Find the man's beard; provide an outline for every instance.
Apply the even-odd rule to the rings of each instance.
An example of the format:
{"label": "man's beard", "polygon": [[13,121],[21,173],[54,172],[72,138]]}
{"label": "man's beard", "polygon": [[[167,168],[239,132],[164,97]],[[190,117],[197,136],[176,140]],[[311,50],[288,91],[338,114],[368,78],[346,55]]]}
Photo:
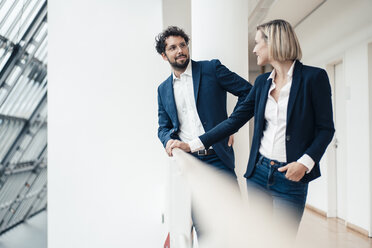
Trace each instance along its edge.
{"label": "man's beard", "polygon": [[176,59],[174,62],[171,62],[168,60],[171,66],[175,69],[181,69],[181,70],[186,68],[187,67],[190,60],[190,58],[187,58],[184,63],[178,63]]}

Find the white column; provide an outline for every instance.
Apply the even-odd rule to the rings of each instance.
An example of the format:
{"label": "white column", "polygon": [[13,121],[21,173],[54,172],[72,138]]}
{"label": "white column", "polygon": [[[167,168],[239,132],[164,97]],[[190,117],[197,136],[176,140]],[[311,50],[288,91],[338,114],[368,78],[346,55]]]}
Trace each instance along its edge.
{"label": "white column", "polygon": [[48,247],[59,248],[70,247],[109,248],[136,247],[162,247],[166,237],[161,220],[164,194],[162,190],[165,178],[165,163],[167,159],[161,144],[156,136],[157,130],[157,87],[168,74],[167,70],[162,68],[163,59],[156,53],[154,46],[154,37],[162,29],[161,0],[130,1],[66,0],[66,1],[48,1],[48,80],[53,83],[48,84],[48,178]]}
{"label": "white column", "polygon": [[[192,33],[193,55],[193,60],[208,60],[216,58],[220,60],[224,65],[244,78],[248,80],[248,3],[244,0],[232,0],[228,1],[222,0],[191,0],[191,21]],[[235,142],[234,147],[236,158],[236,172],[238,177],[244,174],[247,164],[249,152],[249,134],[248,125],[245,125],[235,136]],[[231,113],[236,102],[236,98],[229,95],[228,100],[228,108]],[[242,187],[245,180],[242,180]]]}
{"label": "white column", "polygon": [[371,168],[372,162],[372,115],[371,113],[372,107],[372,59],[372,42],[368,44],[368,78],[369,98],[369,109],[368,113],[369,117],[369,166],[369,215],[369,230],[368,228],[369,233],[369,237],[372,237],[372,172]]}

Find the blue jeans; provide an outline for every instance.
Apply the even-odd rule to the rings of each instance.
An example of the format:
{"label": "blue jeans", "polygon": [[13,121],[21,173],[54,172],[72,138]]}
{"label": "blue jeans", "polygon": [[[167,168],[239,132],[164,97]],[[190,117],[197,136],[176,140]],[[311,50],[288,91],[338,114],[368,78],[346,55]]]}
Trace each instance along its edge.
{"label": "blue jeans", "polygon": [[[264,204],[264,207],[269,210],[269,214],[272,214],[273,220],[276,221],[288,220],[293,231],[296,233],[298,229],[304,210],[307,194],[308,184],[306,183],[291,181],[285,177],[285,172],[279,172],[277,169],[288,164],[272,160],[271,160],[261,155],[257,163],[254,171],[252,177],[248,178],[247,181],[248,192],[251,205]],[[262,207],[262,205],[255,207]]]}
{"label": "blue jeans", "polygon": [[215,154],[210,155],[206,156],[199,156],[192,154],[195,157],[203,162],[208,164],[215,169],[222,172],[226,173],[226,175],[230,175],[236,178],[235,172],[226,166],[219,157]]}

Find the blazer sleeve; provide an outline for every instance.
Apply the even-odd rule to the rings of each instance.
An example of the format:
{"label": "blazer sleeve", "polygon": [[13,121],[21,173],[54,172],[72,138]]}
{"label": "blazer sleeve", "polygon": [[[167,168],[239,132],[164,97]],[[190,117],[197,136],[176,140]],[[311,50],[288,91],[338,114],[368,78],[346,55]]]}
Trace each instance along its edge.
{"label": "blazer sleeve", "polygon": [[308,154],[317,164],[325,152],[327,147],[331,141],[335,132],[333,120],[332,104],[331,93],[331,89],[329,81],[327,74],[325,70],[321,69],[316,76],[311,88],[311,98],[314,110],[315,120],[315,128],[316,132],[314,140],[304,153]]}
{"label": "blazer sleeve", "polygon": [[238,101],[234,109],[235,110],[239,104],[240,104],[245,100],[249,93],[252,87],[252,85],[246,80],[235,73],[230,71],[228,68],[223,65],[222,65],[220,61],[216,59],[217,60],[212,60],[215,66],[216,70],[216,75],[217,81],[221,87],[227,91],[228,92],[238,97]]}
{"label": "blazer sleeve", "polygon": [[158,132],[158,136],[164,147],[166,147],[167,142],[173,137],[171,137],[173,130],[173,125],[169,116],[165,110],[159,92],[159,88],[158,90],[158,125],[159,123]]}
{"label": "blazer sleeve", "polygon": [[225,120],[204,134],[199,137],[202,142],[206,148],[235,133],[246,123],[253,117],[254,113],[256,95],[257,89],[256,85],[253,86],[248,95],[241,103],[237,104],[233,112],[228,119]]}

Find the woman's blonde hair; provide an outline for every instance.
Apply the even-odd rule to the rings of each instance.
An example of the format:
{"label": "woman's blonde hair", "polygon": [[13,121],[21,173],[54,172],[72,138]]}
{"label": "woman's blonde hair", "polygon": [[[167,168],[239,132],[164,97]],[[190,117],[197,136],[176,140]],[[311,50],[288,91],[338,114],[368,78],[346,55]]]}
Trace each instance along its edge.
{"label": "woman's blonde hair", "polygon": [[273,20],[269,22],[257,26],[257,30],[262,32],[263,39],[267,42],[269,51],[269,58],[277,61],[298,60],[302,59],[302,53],[301,48],[296,35],[293,28],[287,21],[278,19],[279,20]]}

